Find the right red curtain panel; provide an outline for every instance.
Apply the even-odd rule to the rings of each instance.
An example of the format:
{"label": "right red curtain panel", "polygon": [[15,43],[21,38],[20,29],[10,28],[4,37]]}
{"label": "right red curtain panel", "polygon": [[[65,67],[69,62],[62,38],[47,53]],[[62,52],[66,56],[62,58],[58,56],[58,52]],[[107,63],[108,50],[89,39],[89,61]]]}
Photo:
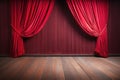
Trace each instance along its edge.
{"label": "right red curtain panel", "polygon": [[106,0],[66,0],[66,1],[71,12],[77,22],[83,30],[87,33],[92,36],[97,37],[97,41],[95,51],[97,54],[103,57],[108,57],[108,45],[107,34],[107,30],[108,14],[108,1]]}

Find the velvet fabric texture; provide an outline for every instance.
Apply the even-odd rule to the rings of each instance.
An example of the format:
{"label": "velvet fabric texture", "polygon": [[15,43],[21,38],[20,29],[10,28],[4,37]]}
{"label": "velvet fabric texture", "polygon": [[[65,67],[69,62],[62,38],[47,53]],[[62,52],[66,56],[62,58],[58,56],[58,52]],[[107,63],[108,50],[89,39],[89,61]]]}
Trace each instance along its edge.
{"label": "velvet fabric texture", "polygon": [[106,0],[66,0],[67,3],[72,14],[79,25],[85,32],[92,36],[97,37],[97,41],[95,51],[97,54],[103,57],[108,57],[108,45],[107,34],[107,30],[108,14],[108,1]]}
{"label": "velvet fabric texture", "polygon": [[17,57],[23,55],[25,52],[24,47],[23,38],[31,37],[34,36],[39,33],[44,26],[44,25],[46,22],[51,12],[54,5],[54,0],[18,0],[20,1],[16,0],[12,0],[14,1],[11,1],[11,19],[12,35],[12,40],[11,51],[12,57]]}

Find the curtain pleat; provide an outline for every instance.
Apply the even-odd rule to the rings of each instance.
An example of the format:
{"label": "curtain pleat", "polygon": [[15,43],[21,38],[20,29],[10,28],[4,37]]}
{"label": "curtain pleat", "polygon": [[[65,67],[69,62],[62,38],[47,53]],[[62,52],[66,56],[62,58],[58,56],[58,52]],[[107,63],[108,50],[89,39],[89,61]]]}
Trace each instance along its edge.
{"label": "curtain pleat", "polygon": [[11,53],[12,57],[17,57],[23,55],[25,52],[24,47],[23,38],[32,37],[39,33],[44,26],[44,25],[46,22],[51,12],[54,5],[54,0],[46,0],[48,1],[44,0],[12,0],[11,3],[11,20],[12,34],[12,38]]}
{"label": "curtain pleat", "polygon": [[97,37],[97,41],[95,51],[97,54],[103,57],[108,57],[108,46],[107,33],[107,29],[108,13],[108,1],[106,0],[66,0],[66,1],[71,12],[77,22],[82,29],[87,33],[92,36]]}

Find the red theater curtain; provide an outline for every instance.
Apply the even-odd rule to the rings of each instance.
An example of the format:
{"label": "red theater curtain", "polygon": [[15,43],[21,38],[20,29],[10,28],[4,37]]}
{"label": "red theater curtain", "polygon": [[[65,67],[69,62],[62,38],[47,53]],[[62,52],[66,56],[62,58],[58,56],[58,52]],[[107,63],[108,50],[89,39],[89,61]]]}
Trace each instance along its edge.
{"label": "red theater curtain", "polygon": [[12,43],[11,48],[12,56],[15,57],[20,56],[24,54],[24,49],[23,38],[30,37],[34,36],[35,35],[40,32],[40,31],[43,27],[50,14],[51,11],[54,5],[54,0],[12,0],[11,3],[11,18],[12,34]]}
{"label": "red theater curtain", "polygon": [[107,57],[108,55],[108,47],[107,32],[107,28],[108,12],[108,1],[106,0],[66,0],[67,3],[71,12],[78,23],[83,30],[90,35],[95,37],[99,37],[97,39],[96,47],[95,51],[98,52],[96,53],[103,57]]}

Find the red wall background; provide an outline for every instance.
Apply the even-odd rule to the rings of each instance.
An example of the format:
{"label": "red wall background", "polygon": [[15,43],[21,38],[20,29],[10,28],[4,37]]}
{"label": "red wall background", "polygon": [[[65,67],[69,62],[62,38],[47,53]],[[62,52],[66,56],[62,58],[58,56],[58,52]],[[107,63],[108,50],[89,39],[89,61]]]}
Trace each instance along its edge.
{"label": "red wall background", "polygon": [[[93,37],[89,36],[85,33],[79,28],[66,5],[65,1],[56,0],[56,2],[52,12],[46,24],[39,34],[31,38],[26,39],[24,40],[25,46],[26,54],[92,54],[95,52],[93,52],[95,47],[96,39]],[[119,17],[120,11],[119,1],[113,2],[111,0],[110,5],[109,19],[108,26],[108,31],[109,49],[109,53],[112,54],[120,54],[120,39],[119,35],[120,27],[120,15]],[[3,0],[5,1],[0,1],[0,55],[8,55],[10,52],[10,36],[11,30],[10,23],[10,19],[9,4],[7,0]]]}
{"label": "red wall background", "polygon": [[10,32],[11,34],[10,29],[11,29],[10,26],[10,18],[9,14],[10,16],[9,11],[9,5],[7,0],[0,0],[0,55],[9,54],[10,52]]}
{"label": "red wall background", "polygon": [[110,12],[109,17],[108,31],[110,32],[108,32],[109,36],[108,34],[109,40],[109,52],[112,54],[120,54],[120,1],[118,0],[110,0],[110,9],[109,14]]}

